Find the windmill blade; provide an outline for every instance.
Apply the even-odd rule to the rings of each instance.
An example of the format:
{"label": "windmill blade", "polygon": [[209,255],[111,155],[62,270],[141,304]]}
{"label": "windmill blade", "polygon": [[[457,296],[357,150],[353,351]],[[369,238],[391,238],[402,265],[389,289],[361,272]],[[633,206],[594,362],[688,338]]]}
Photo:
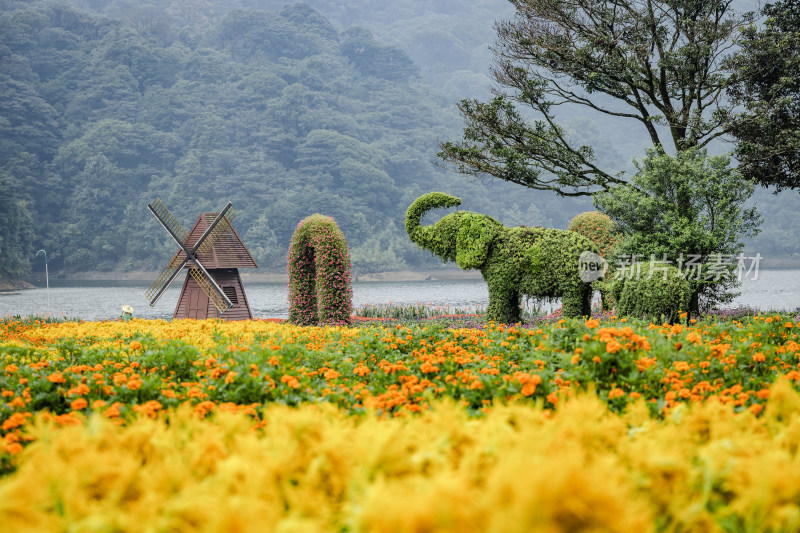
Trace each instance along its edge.
{"label": "windmill blade", "polygon": [[186,231],[160,199],[159,197],[152,204],[148,204],[148,207],[152,213],[178,244],[185,250],[185,245],[188,235]]}
{"label": "windmill blade", "polygon": [[227,212],[212,229],[206,238],[201,241],[197,241],[201,244],[196,248],[198,253],[207,253],[215,243],[216,243],[220,236],[230,228],[238,213],[234,209],[229,209]]}
{"label": "windmill blade", "polygon": [[217,215],[213,222],[205,230],[195,243],[191,253],[187,251],[187,254],[194,255],[197,251],[214,231],[223,220],[224,220],[227,213],[232,207],[232,203],[228,202],[222,210]]}
{"label": "windmill blade", "polygon": [[199,268],[190,268],[189,273],[209,298],[212,303],[221,314],[234,305],[209,274],[201,267]]}
{"label": "windmill blade", "polygon": [[154,282],[148,289],[145,294],[149,301],[151,307],[153,307],[160,297],[174,280],[181,271],[187,260],[185,259],[182,261],[173,261],[162,270]]}

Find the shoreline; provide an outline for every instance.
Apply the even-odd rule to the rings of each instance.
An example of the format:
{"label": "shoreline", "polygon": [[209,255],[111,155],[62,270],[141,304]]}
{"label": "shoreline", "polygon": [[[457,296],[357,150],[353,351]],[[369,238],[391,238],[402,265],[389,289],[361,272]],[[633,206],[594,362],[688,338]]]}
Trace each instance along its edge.
{"label": "shoreline", "polygon": [[9,291],[25,289],[31,289],[36,288],[33,284],[27,281],[23,280],[0,280],[0,291]]}
{"label": "shoreline", "polygon": [[[478,270],[467,271],[456,269],[445,269],[441,270],[415,271],[406,270],[381,272],[353,275],[351,281],[360,283],[381,282],[427,281],[482,279]],[[51,274],[51,280],[90,281],[141,281],[150,282],[158,277],[159,271],[143,271],[125,272],[113,271],[107,272],[93,271],[68,274],[60,273],[55,275]],[[246,270],[239,270],[243,283],[288,283],[288,274],[276,272],[250,272]],[[13,290],[27,288],[35,288],[30,282],[22,281],[23,286],[17,286],[11,283],[0,285],[0,290]]]}
{"label": "shoreline", "polygon": [[[456,268],[417,271],[405,270],[378,272],[352,275],[352,282],[357,283],[427,281],[462,280],[483,279],[479,270],[466,271]],[[89,271],[74,273],[51,273],[50,277],[54,280],[87,281],[135,281],[152,282],[158,275],[159,271],[135,271],[131,272],[111,271]],[[288,274],[284,272],[274,272],[239,270],[243,283],[288,283]],[[759,270],[787,270],[800,269],[800,257],[762,258]],[[43,281],[43,272],[22,280],[0,280],[0,291],[6,291],[36,288]]]}

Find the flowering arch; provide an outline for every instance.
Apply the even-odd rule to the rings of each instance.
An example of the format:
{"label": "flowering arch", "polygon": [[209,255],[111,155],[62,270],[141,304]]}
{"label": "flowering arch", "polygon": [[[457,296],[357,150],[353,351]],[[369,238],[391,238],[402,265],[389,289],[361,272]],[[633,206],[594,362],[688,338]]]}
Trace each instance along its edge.
{"label": "flowering arch", "polygon": [[289,293],[289,322],[300,325],[331,324],[350,323],[352,311],[352,292],[350,270],[351,265],[350,256],[345,237],[332,217],[315,214],[306,218],[299,223],[292,237],[288,255]]}

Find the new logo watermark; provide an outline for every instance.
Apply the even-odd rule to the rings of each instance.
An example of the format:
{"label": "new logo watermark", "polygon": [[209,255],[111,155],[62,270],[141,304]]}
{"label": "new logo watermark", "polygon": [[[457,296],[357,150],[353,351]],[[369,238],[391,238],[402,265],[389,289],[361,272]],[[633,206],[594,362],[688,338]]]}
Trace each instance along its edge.
{"label": "new logo watermark", "polygon": [[590,251],[584,251],[579,257],[578,263],[580,279],[584,282],[590,282],[595,281],[603,277],[608,269],[608,264],[605,259],[598,254]]}
{"label": "new logo watermark", "polygon": [[[700,280],[717,282],[735,277],[740,282],[744,277],[757,281],[762,257],[759,252],[753,256],[722,254],[717,253],[704,257],[698,254],[689,254],[685,255],[681,253],[675,261],[667,259],[666,253],[658,260],[654,254],[650,256],[646,280],[660,274],[666,280],[669,266],[674,266],[679,276],[691,281]],[[596,253],[585,250],[579,257],[578,265],[580,279],[587,283],[603,278],[609,269],[609,265],[606,260]],[[639,279],[642,274],[640,268],[648,263],[641,255],[625,255],[617,257],[612,279]]]}

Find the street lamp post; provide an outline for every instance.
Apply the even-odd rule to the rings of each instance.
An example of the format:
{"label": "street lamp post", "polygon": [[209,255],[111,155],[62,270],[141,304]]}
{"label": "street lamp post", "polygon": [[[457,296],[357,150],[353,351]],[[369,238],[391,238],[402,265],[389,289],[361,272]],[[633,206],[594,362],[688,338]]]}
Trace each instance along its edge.
{"label": "street lamp post", "polygon": [[42,250],[37,251],[36,255],[37,257],[41,254],[44,254],[45,263],[46,281],[47,298],[48,306],[48,311],[50,311],[50,307],[49,284],[49,275],[47,261],[47,256],[46,251],[42,249]]}

